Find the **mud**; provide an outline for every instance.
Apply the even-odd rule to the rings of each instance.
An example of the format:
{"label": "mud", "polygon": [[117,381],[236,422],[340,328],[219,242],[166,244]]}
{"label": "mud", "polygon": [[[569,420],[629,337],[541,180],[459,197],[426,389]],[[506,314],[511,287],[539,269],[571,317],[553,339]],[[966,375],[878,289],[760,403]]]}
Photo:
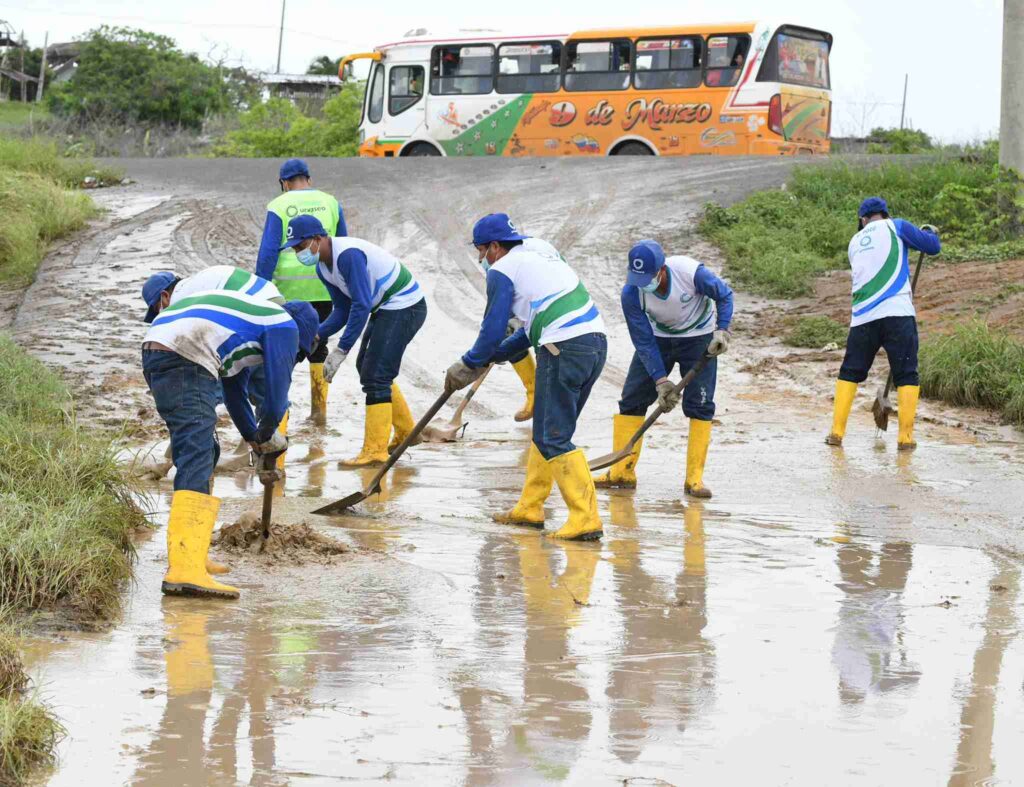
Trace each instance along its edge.
{"label": "mud", "polygon": [[[339,471],[336,462],[359,451],[364,401],[352,367],[343,367],[331,387],[326,430],[308,422],[309,388],[304,367],[295,370],[287,477],[274,501],[275,529],[307,525],[351,550],[333,557],[266,563],[247,552],[214,549],[242,596],[233,603],[160,597],[173,474],[150,484],[156,532],[140,535],[137,577],[121,619],[108,631],[34,637],[28,656],[33,679],[54,702],[68,731],[51,785],[333,784],[340,781],[451,784],[746,784],[1013,783],[1024,770],[1024,646],[1020,631],[1024,447],[1019,434],[973,412],[922,401],[915,454],[897,454],[894,433],[876,434],[868,407],[885,369],[876,369],[854,411],[842,451],[827,447],[831,383],[842,354],[782,349],[763,321],[792,306],[740,295],[732,348],[719,362],[717,408],[705,480],[716,496],[703,504],[682,496],[687,423],[679,412],[661,419],[645,439],[635,491],[597,490],[605,537],[599,544],[566,544],[490,521],[519,498],[531,428],[513,421],[524,392],[512,368],[496,367],[466,410],[462,440],[413,446],[383,481],[382,491],[339,518],[313,517],[311,510],[363,488],[376,469]],[[404,361],[399,381],[416,417],[438,397],[446,366],[472,343],[484,305],[483,278],[465,244],[474,217],[507,208],[530,231],[555,242],[580,272],[608,324],[609,363],[582,417],[575,441],[593,457],[611,450],[612,419],[632,352],[618,306],[623,254],[632,239],[649,236],[718,265],[695,235],[694,218],[707,198],[730,200],[783,178],[792,162],[691,160],[680,162],[312,162],[316,183],[342,196],[352,231],[398,251],[427,292],[430,314]],[[252,261],[266,201],[275,193],[276,161],[140,161],[127,164],[136,185],[120,195],[120,211],[53,258],[15,321],[29,345],[86,387],[82,418],[141,422],[148,446],[163,438],[138,371],[142,279],[155,268],[192,269],[227,259]],[[222,527],[258,508],[262,487],[244,466],[215,476]],[[567,516],[556,490],[545,508],[549,532]],[[58,310],[58,343],[44,331],[46,310]],[[84,297],[62,296],[69,266]],[[225,454],[238,442],[226,425],[220,436]],[[92,324],[59,316],[74,305]],[[459,402],[453,401],[434,422],[443,427]]]}
{"label": "mud", "polygon": [[308,524],[287,524],[271,521],[269,538],[264,541],[260,513],[251,512],[242,516],[238,521],[219,529],[212,542],[214,554],[221,553],[231,556],[241,556],[253,557],[265,563],[277,563],[286,562],[297,565],[302,565],[310,562],[329,563],[330,559],[350,551],[347,546],[319,532]]}

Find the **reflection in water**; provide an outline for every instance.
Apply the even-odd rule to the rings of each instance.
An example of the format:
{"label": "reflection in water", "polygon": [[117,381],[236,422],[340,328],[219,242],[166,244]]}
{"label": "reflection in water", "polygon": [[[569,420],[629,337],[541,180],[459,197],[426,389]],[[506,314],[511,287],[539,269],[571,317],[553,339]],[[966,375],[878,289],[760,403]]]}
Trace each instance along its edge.
{"label": "reflection in water", "polygon": [[630,537],[611,540],[612,562],[624,620],[624,641],[621,654],[612,664],[607,694],[611,702],[610,713],[611,749],[626,764],[636,761],[649,739],[678,740],[674,733],[654,734],[658,725],[671,725],[680,733],[685,731],[691,720],[714,700],[715,654],[712,644],[702,635],[707,623],[707,582],[702,504],[690,503],[684,511],[685,538],[681,570],[675,569],[675,591],[643,569],[639,543],[628,528],[635,525],[631,496],[611,497],[613,518]]}
{"label": "reflection in water", "polygon": [[903,613],[902,596],[911,567],[913,547],[909,544],[883,544],[877,554],[877,568],[873,567],[876,554],[867,544],[843,543],[837,549],[837,560],[841,580],[837,585],[844,595],[840,603],[839,616],[832,653],[833,662],[838,671],[840,700],[847,704],[861,703],[872,692],[885,692],[913,685],[919,680],[920,673],[908,663],[902,640]]}
{"label": "reflection in water", "polygon": [[970,693],[965,698],[960,717],[960,737],[955,766],[949,780],[950,787],[962,787],[989,782],[996,774],[992,748],[995,717],[996,695],[1003,656],[1008,645],[1016,636],[1014,609],[1019,590],[1020,570],[1018,566],[1004,565],[991,584],[984,629],[984,637],[975,653]]}

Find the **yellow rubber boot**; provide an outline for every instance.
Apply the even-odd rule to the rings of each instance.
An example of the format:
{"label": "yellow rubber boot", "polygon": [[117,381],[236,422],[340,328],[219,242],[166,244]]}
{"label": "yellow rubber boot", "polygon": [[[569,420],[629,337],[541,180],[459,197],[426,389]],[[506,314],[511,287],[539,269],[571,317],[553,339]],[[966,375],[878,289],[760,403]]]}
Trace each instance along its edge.
{"label": "yellow rubber boot", "polygon": [[899,429],[898,438],[898,450],[903,451],[914,450],[917,445],[913,438],[913,431],[920,389],[920,386],[899,386],[897,390],[897,409]]}
{"label": "yellow rubber boot", "polygon": [[[392,399],[392,423],[394,431],[394,436],[388,447],[389,452],[394,450],[409,434],[413,430],[415,423],[409,407],[399,386],[393,382],[391,387]],[[419,444],[423,440],[417,439],[413,444]]]}
{"label": "yellow rubber boot", "polygon": [[239,598],[239,589],[218,582],[211,577],[205,568],[210,541],[220,502],[217,498],[188,490],[179,490],[174,493],[170,515],[167,527],[168,569],[162,583],[162,593],[169,595],[206,596],[224,598]]}
{"label": "yellow rubber boot", "polygon": [[[286,411],[278,427],[278,431],[282,436],[287,437],[288,435],[288,430],[290,410]],[[276,459],[276,468],[279,470],[284,470],[287,452],[286,450]]]}
{"label": "yellow rubber boot", "polygon": [[825,439],[826,445],[841,446],[845,433],[848,419],[858,387],[856,383],[841,380],[837,380],[836,384],[834,402],[834,413],[832,431]]}
{"label": "yellow rubber boot", "polygon": [[319,425],[325,425],[327,421],[327,406],[329,386],[324,376],[322,363],[309,363],[311,399],[310,419]]}
{"label": "yellow rubber boot", "polygon": [[206,572],[212,575],[222,575],[230,572],[231,569],[228,566],[218,563],[207,556],[205,562]]}
{"label": "yellow rubber boot", "polygon": [[686,480],[684,486],[685,493],[696,498],[709,499],[713,496],[711,491],[703,485],[703,474],[710,440],[712,423],[706,420],[690,419],[687,454]]}
{"label": "yellow rubber boot", "polygon": [[367,405],[366,410],[364,430],[364,443],[361,451],[356,457],[340,462],[345,467],[358,467],[385,463],[388,459],[387,447],[392,428],[392,403],[386,402],[372,405]]}
{"label": "yellow rubber boot", "polygon": [[543,505],[550,494],[553,483],[553,479],[550,467],[537,448],[535,444],[531,443],[528,458],[525,483],[519,501],[509,512],[492,515],[493,521],[504,524],[512,524],[543,528],[545,520]]}
{"label": "yellow rubber boot", "polygon": [[534,407],[535,391],[536,363],[532,354],[528,352],[526,357],[512,365],[514,369],[520,378],[526,392],[526,400],[523,407],[515,414],[514,419],[517,423],[532,420]]}
{"label": "yellow rubber boot", "polygon": [[602,536],[602,524],[598,515],[596,493],[593,479],[590,473],[585,455],[580,448],[556,457],[548,462],[553,477],[569,509],[569,519],[552,537],[567,540],[595,540]]}
{"label": "yellow rubber boot", "polygon": [[[635,473],[635,468],[640,456],[643,442],[641,438],[634,446],[629,456],[614,465],[604,474],[594,479],[595,486],[603,488],[635,488],[637,481]],[[632,416],[617,414],[613,420],[613,452],[621,450],[645,420],[644,416]]]}

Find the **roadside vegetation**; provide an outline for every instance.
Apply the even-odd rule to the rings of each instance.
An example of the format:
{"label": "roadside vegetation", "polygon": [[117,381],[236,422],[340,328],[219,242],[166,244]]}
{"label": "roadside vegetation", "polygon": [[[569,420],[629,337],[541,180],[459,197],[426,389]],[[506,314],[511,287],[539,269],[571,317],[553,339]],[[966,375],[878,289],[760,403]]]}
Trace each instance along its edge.
{"label": "roadside vegetation", "polygon": [[848,327],[824,315],[800,316],[793,320],[783,338],[783,342],[787,345],[800,348],[819,349],[833,343],[841,347],[845,347],[848,333]]}
{"label": "roadside vegetation", "polygon": [[732,280],[757,293],[774,297],[799,297],[811,293],[813,279],[819,274],[847,267],[847,245],[856,228],[857,208],[862,197],[879,193],[887,198],[892,214],[918,224],[931,223],[939,227],[943,242],[943,259],[949,261],[1010,259],[1024,255],[1024,207],[1017,195],[1020,178],[998,166],[995,146],[986,146],[955,157],[937,157],[926,162],[884,164],[872,168],[835,163],[797,168],[783,190],[759,192],[728,209],[712,203],[706,206],[701,231],[723,249]]}
{"label": "roadside vegetation", "polygon": [[951,335],[931,338],[922,344],[920,355],[921,386],[923,396],[945,400],[953,404],[987,408],[1000,412],[1007,422],[1024,429],[1024,344],[1002,331],[992,328],[979,320],[959,326]]}

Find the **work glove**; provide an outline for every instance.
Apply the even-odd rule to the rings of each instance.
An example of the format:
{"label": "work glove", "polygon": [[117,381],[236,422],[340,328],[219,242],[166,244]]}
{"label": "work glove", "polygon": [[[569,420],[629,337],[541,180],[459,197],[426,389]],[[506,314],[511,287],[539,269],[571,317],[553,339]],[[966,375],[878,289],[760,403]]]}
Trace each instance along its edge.
{"label": "work glove", "polygon": [[938,229],[933,225],[929,224],[925,224],[920,228],[924,231],[929,232],[933,234],[938,235]]}
{"label": "work glove", "polygon": [[681,393],[676,391],[673,383],[666,377],[656,382],[657,395],[657,403],[664,414],[669,412],[678,406],[681,400]]}
{"label": "work glove", "polygon": [[728,330],[715,330],[712,339],[707,348],[707,354],[711,356],[716,356],[725,353],[728,349],[730,341],[731,335]]}
{"label": "work glove", "polygon": [[288,449],[288,439],[279,432],[275,431],[270,439],[264,442],[255,445],[254,450],[259,455],[274,454],[278,454]]}
{"label": "work glove", "polygon": [[330,352],[325,360],[323,372],[326,382],[331,383],[338,370],[347,358],[348,353],[337,347]]}
{"label": "work glove", "polygon": [[445,383],[445,388],[446,392],[451,393],[466,387],[473,383],[483,372],[483,368],[472,368],[467,365],[460,359],[450,366],[446,372]]}

